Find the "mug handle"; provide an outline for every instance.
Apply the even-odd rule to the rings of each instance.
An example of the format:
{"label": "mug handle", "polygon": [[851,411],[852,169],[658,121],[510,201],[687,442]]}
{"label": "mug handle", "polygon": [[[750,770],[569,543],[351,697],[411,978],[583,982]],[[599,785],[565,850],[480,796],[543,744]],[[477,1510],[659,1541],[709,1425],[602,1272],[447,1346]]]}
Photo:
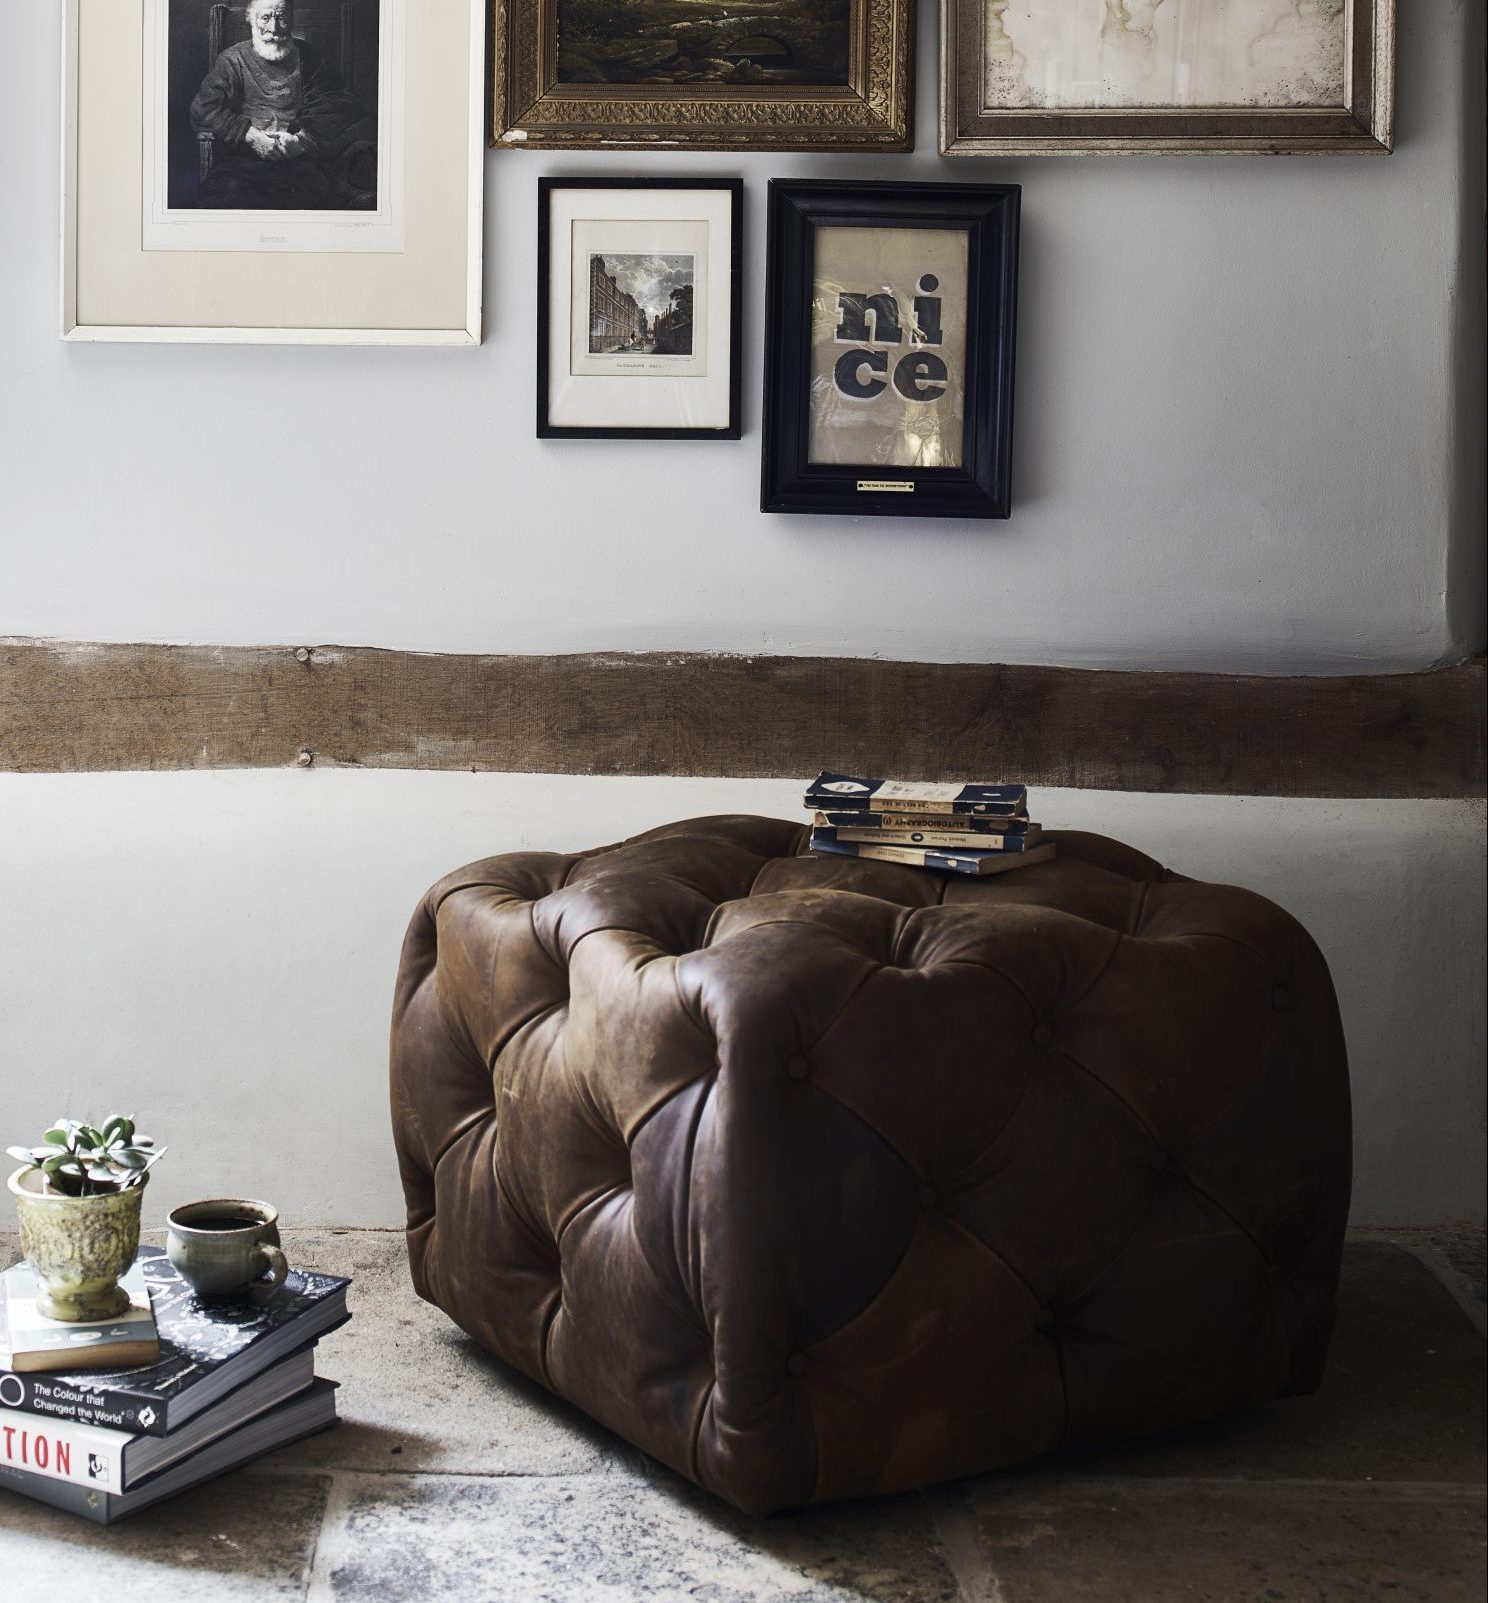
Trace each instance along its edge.
{"label": "mug handle", "polygon": [[260,1243],[257,1250],[268,1263],[267,1276],[261,1276],[250,1283],[249,1289],[255,1302],[262,1304],[271,1301],[283,1286],[288,1276],[288,1264],[284,1253],[276,1246]]}

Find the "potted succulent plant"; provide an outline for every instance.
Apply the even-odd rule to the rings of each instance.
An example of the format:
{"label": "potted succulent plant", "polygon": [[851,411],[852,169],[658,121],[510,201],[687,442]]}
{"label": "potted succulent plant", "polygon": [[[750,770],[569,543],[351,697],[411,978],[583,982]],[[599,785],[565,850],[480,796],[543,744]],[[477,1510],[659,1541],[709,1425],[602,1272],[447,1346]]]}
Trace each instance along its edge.
{"label": "potted succulent plant", "polygon": [[35,1148],[9,1147],[8,1154],[22,1163],[7,1182],[18,1209],[23,1250],[38,1279],[37,1308],[48,1317],[70,1322],[106,1320],[127,1309],[128,1297],[117,1281],[134,1261],[138,1248],[142,1195],[150,1167],[167,1150],[137,1132],[132,1118],[113,1114],[99,1127],[68,1119],[57,1120]]}

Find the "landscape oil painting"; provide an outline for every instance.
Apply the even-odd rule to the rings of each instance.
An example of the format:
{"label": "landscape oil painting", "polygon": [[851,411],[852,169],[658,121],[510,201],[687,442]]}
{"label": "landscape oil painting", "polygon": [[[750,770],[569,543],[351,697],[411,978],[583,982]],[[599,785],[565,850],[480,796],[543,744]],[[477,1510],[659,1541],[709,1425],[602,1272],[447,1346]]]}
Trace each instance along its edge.
{"label": "landscape oil painting", "polygon": [[844,86],[848,84],[851,26],[851,0],[556,0],[558,81],[562,84],[693,85],[698,87],[787,85]]}
{"label": "landscape oil painting", "polygon": [[896,151],[914,148],[910,111],[913,70],[912,38],[917,0],[489,0],[494,38],[491,95],[492,144],[508,149],[591,149],[848,150]]}

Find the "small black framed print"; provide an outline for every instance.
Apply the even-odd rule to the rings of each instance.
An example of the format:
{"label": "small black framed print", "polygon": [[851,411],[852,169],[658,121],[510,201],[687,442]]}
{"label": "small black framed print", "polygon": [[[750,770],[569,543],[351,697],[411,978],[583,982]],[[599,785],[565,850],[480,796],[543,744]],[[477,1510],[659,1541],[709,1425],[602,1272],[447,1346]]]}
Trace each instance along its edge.
{"label": "small black framed print", "polygon": [[539,180],[537,367],[537,435],[543,438],[740,439],[741,228],[743,187],[741,179],[543,178]]}
{"label": "small black framed print", "polygon": [[764,511],[996,518],[1009,517],[1020,190],[1018,186],[773,180],[769,190],[767,309],[761,505]]}

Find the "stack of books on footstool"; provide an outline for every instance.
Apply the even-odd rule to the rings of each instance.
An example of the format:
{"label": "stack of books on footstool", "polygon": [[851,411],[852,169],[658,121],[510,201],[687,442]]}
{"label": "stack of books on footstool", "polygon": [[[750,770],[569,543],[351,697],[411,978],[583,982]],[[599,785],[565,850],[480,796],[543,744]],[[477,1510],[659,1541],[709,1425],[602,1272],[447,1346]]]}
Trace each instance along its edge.
{"label": "stack of books on footstool", "polygon": [[347,1320],[347,1279],[293,1269],[278,1295],[261,1307],[247,1298],[217,1303],[199,1299],[158,1248],[143,1248],[122,1284],[132,1299],[128,1313],[99,1324],[68,1324],[44,1318],[35,1308],[35,1276],[24,1261],[5,1272],[0,1308],[0,1486],[107,1525],[284,1445],[335,1423],[335,1385],[314,1374],[315,1343]]}
{"label": "stack of books on footstool", "polygon": [[1042,841],[1039,824],[1028,818],[1026,786],[1015,783],[936,783],[863,777],[823,772],[807,786],[804,802],[815,815],[809,848],[814,852],[890,862],[918,868],[987,876],[1054,857],[1054,843]]}

